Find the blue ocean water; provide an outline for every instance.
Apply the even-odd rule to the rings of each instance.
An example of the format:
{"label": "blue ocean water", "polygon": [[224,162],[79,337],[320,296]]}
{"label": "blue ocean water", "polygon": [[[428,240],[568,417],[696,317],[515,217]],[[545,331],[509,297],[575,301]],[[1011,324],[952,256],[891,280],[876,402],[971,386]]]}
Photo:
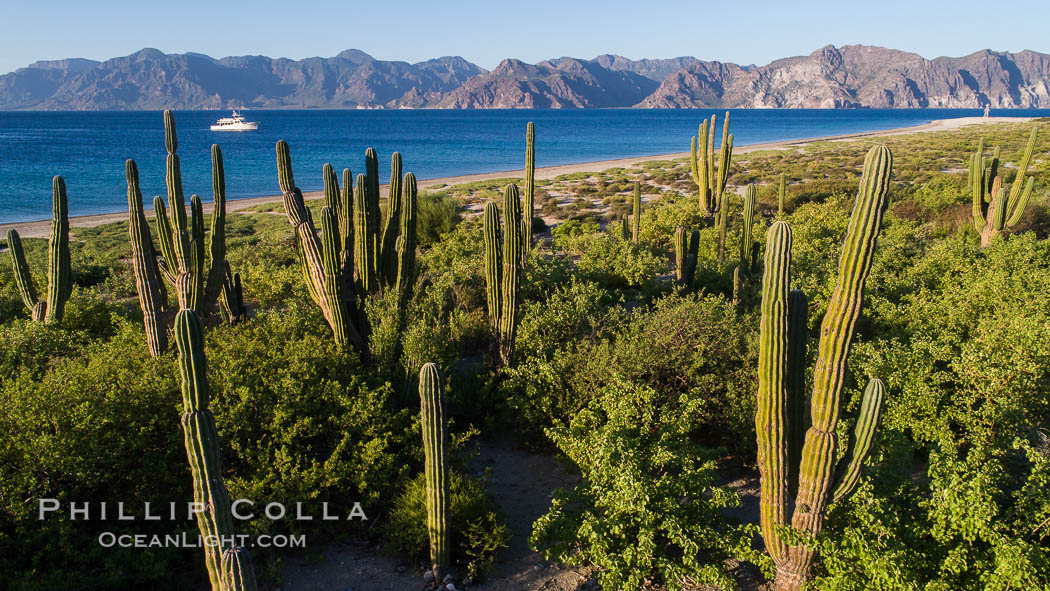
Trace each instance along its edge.
{"label": "blue ocean water", "polygon": [[[248,111],[248,119],[261,122],[258,132],[212,133],[208,125],[229,112],[185,111],[176,113],[184,183],[187,193],[199,193],[206,202],[211,199],[209,148],[219,142],[224,152],[228,195],[230,199],[278,194],[274,145],[281,137],[291,144],[297,184],[305,190],[320,189],[322,163],[362,172],[364,150],[370,146],[379,150],[383,180],[388,174],[389,153],[401,150],[406,168],[422,179],[522,168],[526,121],[536,122],[536,166],[545,166],[686,151],[701,119],[721,110],[617,110],[543,111],[497,110],[458,111],[434,110],[325,111],[315,110]],[[71,215],[127,211],[124,159],[136,159],[148,208],[153,195],[164,194],[164,151],[162,114],[158,112],[0,112],[0,223],[51,218],[51,176],[58,174],[66,179]],[[921,124],[936,119],[981,115],[977,109],[865,110],[732,110],[732,129],[737,145],[885,129]],[[992,113],[1003,116],[1050,116],[1050,110],[1005,110]]]}

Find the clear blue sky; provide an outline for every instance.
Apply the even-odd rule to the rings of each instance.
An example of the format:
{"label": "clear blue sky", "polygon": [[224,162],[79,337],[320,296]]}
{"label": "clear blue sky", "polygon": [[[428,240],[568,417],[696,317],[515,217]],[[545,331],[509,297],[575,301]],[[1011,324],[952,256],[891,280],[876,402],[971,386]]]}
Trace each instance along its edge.
{"label": "clear blue sky", "polygon": [[445,55],[460,55],[490,70],[505,56],[532,62],[565,55],[587,58],[606,52],[633,58],[689,55],[744,64],[763,64],[780,57],[805,54],[827,44],[874,44],[917,52],[925,57],[960,56],[984,48],[1013,51],[1028,49],[1050,53],[1050,4],[1047,0],[987,1],[890,0],[841,2],[825,0],[795,2],[758,0],[734,2],[615,0],[435,1],[317,0],[304,2],[253,0],[233,4],[200,0],[161,3],[148,0],[4,0],[0,28],[0,74],[39,60],[78,57],[101,59],[125,55],[147,46],[171,53],[194,51],[216,56],[256,54],[294,58],[333,55],[346,48],[359,48],[378,58],[414,61]]}

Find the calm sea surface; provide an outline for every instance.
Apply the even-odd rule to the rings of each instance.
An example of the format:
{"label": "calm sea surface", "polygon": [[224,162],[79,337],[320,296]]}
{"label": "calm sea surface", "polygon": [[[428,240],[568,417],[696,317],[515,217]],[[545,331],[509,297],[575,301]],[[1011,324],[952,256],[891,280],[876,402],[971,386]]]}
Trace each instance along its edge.
{"label": "calm sea surface", "polygon": [[[396,149],[404,154],[405,169],[421,179],[522,168],[525,124],[530,120],[536,122],[536,166],[545,166],[686,151],[701,119],[719,111],[664,110],[517,111],[511,110],[284,111],[246,111],[249,120],[261,122],[258,132],[212,133],[208,125],[229,112],[185,111],[176,114],[186,194],[199,193],[206,202],[211,199],[209,146],[216,141],[223,148],[229,198],[238,198],[278,194],[273,144],[282,137],[291,144],[297,184],[305,190],[320,189],[322,163],[363,172],[363,151],[370,146],[379,151],[384,182],[389,172],[389,154]],[[50,218],[52,175],[66,177],[71,215],[127,211],[124,159],[133,158],[138,162],[147,206],[153,195],[164,193],[164,151],[162,115],[158,112],[0,112],[0,223]],[[981,115],[981,110],[732,110],[732,126],[736,145],[894,128],[920,124],[936,119]],[[1050,116],[1050,110],[992,111],[1001,116]]]}

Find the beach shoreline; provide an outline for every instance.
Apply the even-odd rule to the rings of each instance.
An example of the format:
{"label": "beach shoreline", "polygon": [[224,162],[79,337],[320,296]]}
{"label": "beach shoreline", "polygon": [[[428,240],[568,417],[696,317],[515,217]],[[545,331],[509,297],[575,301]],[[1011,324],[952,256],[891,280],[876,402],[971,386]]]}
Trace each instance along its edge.
{"label": "beach shoreline", "polygon": [[[882,130],[760,143],[734,147],[734,155],[763,150],[781,149],[824,141],[843,141],[865,138],[950,130],[969,125],[1010,122],[1018,123],[1029,121],[1034,117],[964,117],[948,119],[939,119],[920,125]],[[537,180],[551,179],[566,174],[585,172],[598,172],[612,168],[628,168],[643,162],[674,159],[688,157],[688,152],[671,153],[540,167],[536,167],[535,176]],[[524,169],[479,173],[419,180],[418,187],[423,189],[503,178],[524,177]],[[0,232],[4,233],[15,228],[23,238],[47,238],[50,234],[50,219],[0,224]],[[127,211],[70,217],[71,228],[96,226],[127,220]],[[227,214],[242,211],[261,204],[282,202],[282,195],[262,196],[227,200]],[[321,191],[304,192],[305,199],[315,199],[323,196]],[[206,203],[203,207],[206,214],[211,211],[211,203]],[[152,209],[146,209],[146,214],[152,216]],[[380,191],[386,191],[387,185],[383,184]]]}

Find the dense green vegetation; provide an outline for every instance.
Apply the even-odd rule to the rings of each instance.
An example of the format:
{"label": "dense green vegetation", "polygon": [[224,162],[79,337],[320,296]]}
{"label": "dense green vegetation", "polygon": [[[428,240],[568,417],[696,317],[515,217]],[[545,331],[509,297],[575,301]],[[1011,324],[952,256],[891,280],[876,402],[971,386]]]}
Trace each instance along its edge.
{"label": "dense green vegetation", "polygon": [[[293,171],[326,176],[326,199],[285,202],[314,227],[294,233],[281,205],[227,213],[220,226],[193,204],[186,230],[223,227],[223,258],[240,281],[239,298],[207,289],[207,269],[193,258],[203,294],[216,304],[197,307],[203,330],[185,315],[156,316],[174,347],[148,347],[127,222],[68,230],[72,288],[59,322],[35,322],[11,265],[0,265],[0,571],[10,589],[204,589],[209,583],[201,548],[101,548],[101,532],[196,535],[198,524],[180,509],[179,520],[70,520],[69,502],[125,501],[141,517],[144,501],[164,507],[191,500],[200,477],[187,461],[180,414],[209,411],[230,499],[277,502],[319,515],[323,502],[344,517],[358,501],[369,520],[256,519],[234,522],[237,533],[307,535],[307,550],[251,549],[262,588],[279,584],[281,561],[332,542],[361,539],[428,569],[447,553],[451,570],[482,578],[510,534],[471,449],[506,441],[566,461],[578,478],[528,532],[514,532],[553,560],[594,566],[602,589],[755,588],[778,570],[759,526],[756,425],[762,351],[763,281],[771,267],[766,231],[776,219],[791,229],[790,287],[805,292],[809,343],[790,378],[812,392],[821,330],[817,327],[833,308],[839,265],[866,155],[876,139],[816,143],[759,153],[737,147],[725,180],[699,165],[716,154],[549,179],[511,178],[412,192],[396,208],[372,193],[372,176],[337,182],[334,171]],[[848,362],[842,367],[840,419],[831,428],[843,443],[822,462],[839,462],[860,421],[869,379],[878,378],[885,387],[879,426],[852,493],[827,506],[822,529],[814,538],[804,531],[775,530],[786,542],[815,553],[810,588],[840,590],[1050,589],[1050,121],[884,137],[894,161]],[[1001,185],[988,195],[1031,190],[1027,207],[1011,207],[983,248],[968,171],[982,136],[999,149]],[[372,279],[348,275],[357,285],[352,309],[341,294],[310,287],[302,249],[317,248],[317,276],[348,273],[345,261],[328,256],[337,245],[371,260]],[[24,267],[39,286],[51,271],[48,239],[20,238]],[[421,414],[420,368],[440,374],[442,417]],[[414,249],[382,235],[414,212]],[[444,480],[441,526],[429,512],[427,482]],[[180,287],[161,272],[153,293],[172,310]],[[68,509],[37,519],[37,499],[56,498]],[[1037,130],[1027,179],[1014,184],[1033,129]],[[281,188],[294,196],[290,161],[282,163]],[[207,356],[206,374],[184,351]],[[441,529],[443,543],[431,553],[432,531]],[[543,220],[524,232],[529,209]],[[233,295],[233,275],[215,275]],[[142,231],[165,231],[151,216]],[[367,155],[366,172],[379,167],[375,153]]]}

